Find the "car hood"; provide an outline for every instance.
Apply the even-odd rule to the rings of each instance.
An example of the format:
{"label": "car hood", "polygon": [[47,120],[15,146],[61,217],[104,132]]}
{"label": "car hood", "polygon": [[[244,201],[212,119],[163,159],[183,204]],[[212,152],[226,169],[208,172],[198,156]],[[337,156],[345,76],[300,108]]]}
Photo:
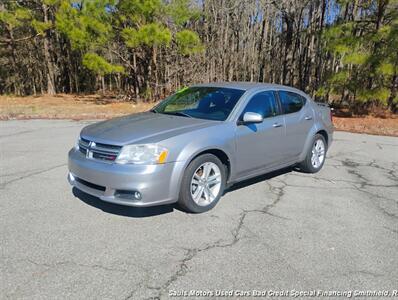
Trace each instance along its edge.
{"label": "car hood", "polygon": [[136,143],[155,143],[168,138],[174,136],[198,129],[214,125],[220,122],[215,121],[199,119],[148,112],[120,117],[90,125],[83,128],[81,135],[82,137],[95,142],[108,144],[121,145]]}

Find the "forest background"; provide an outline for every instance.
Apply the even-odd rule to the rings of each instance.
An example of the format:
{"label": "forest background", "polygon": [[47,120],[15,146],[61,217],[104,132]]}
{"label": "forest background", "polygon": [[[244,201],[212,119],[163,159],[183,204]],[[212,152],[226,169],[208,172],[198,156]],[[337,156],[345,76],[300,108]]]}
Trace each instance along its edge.
{"label": "forest background", "polygon": [[[398,108],[398,0],[147,0],[0,0],[0,94],[1,118],[11,118],[29,106],[33,110],[51,106],[51,96],[61,94],[59,103],[67,102],[71,105],[94,100],[97,105],[108,101],[134,103],[135,107],[145,107],[192,83],[219,81],[249,81],[277,83],[296,87],[308,93],[318,101],[327,102],[342,114],[348,116],[371,115],[395,118]],[[39,98],[41,107],[33,105]],[[29,112],[23,111],[23,116],[28,117]]]}

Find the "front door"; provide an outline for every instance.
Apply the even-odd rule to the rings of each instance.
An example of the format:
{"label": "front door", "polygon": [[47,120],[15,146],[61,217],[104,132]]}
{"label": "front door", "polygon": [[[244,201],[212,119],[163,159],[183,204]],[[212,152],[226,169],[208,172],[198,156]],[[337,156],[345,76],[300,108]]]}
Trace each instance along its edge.
{"label": "front door", "polygon": [[264,169],[280,164],[283,159],[283,141],[285,130],[284,118],[280,113],[275,96],[274,91],[264,91],[256,94],[250,99],[240,117],[242,120],[244,112],[253,112],[261,114],[264,118],[263,122],[259,123],[242,125],[237,125],[236,132],[237,162],[236,174],[237,178],[245,177],[258,172]]}

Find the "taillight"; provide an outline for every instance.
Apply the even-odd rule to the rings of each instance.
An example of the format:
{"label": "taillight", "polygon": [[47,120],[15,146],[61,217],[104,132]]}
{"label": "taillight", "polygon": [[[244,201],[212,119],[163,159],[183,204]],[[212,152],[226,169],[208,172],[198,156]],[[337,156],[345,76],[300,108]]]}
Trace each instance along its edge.
{"label": "taillight", "polygon": [[330,111],[330,120],[332,124],[333,122],[333,110],[335,109],[331,108]]}

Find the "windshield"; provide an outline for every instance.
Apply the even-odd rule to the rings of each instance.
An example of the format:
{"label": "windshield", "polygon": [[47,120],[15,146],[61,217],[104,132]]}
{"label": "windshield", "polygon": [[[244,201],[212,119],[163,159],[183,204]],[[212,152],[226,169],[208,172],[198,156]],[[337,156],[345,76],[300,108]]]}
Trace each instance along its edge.
{"label": "windshield", "polygon": [[213,87],[193,87],[187,88],[181,90],[167,98],[154,108],[151,112],[176,115],[203,119],[223,121],[226,120],[235,105],[244,92],[244,91],[236,89]]}

